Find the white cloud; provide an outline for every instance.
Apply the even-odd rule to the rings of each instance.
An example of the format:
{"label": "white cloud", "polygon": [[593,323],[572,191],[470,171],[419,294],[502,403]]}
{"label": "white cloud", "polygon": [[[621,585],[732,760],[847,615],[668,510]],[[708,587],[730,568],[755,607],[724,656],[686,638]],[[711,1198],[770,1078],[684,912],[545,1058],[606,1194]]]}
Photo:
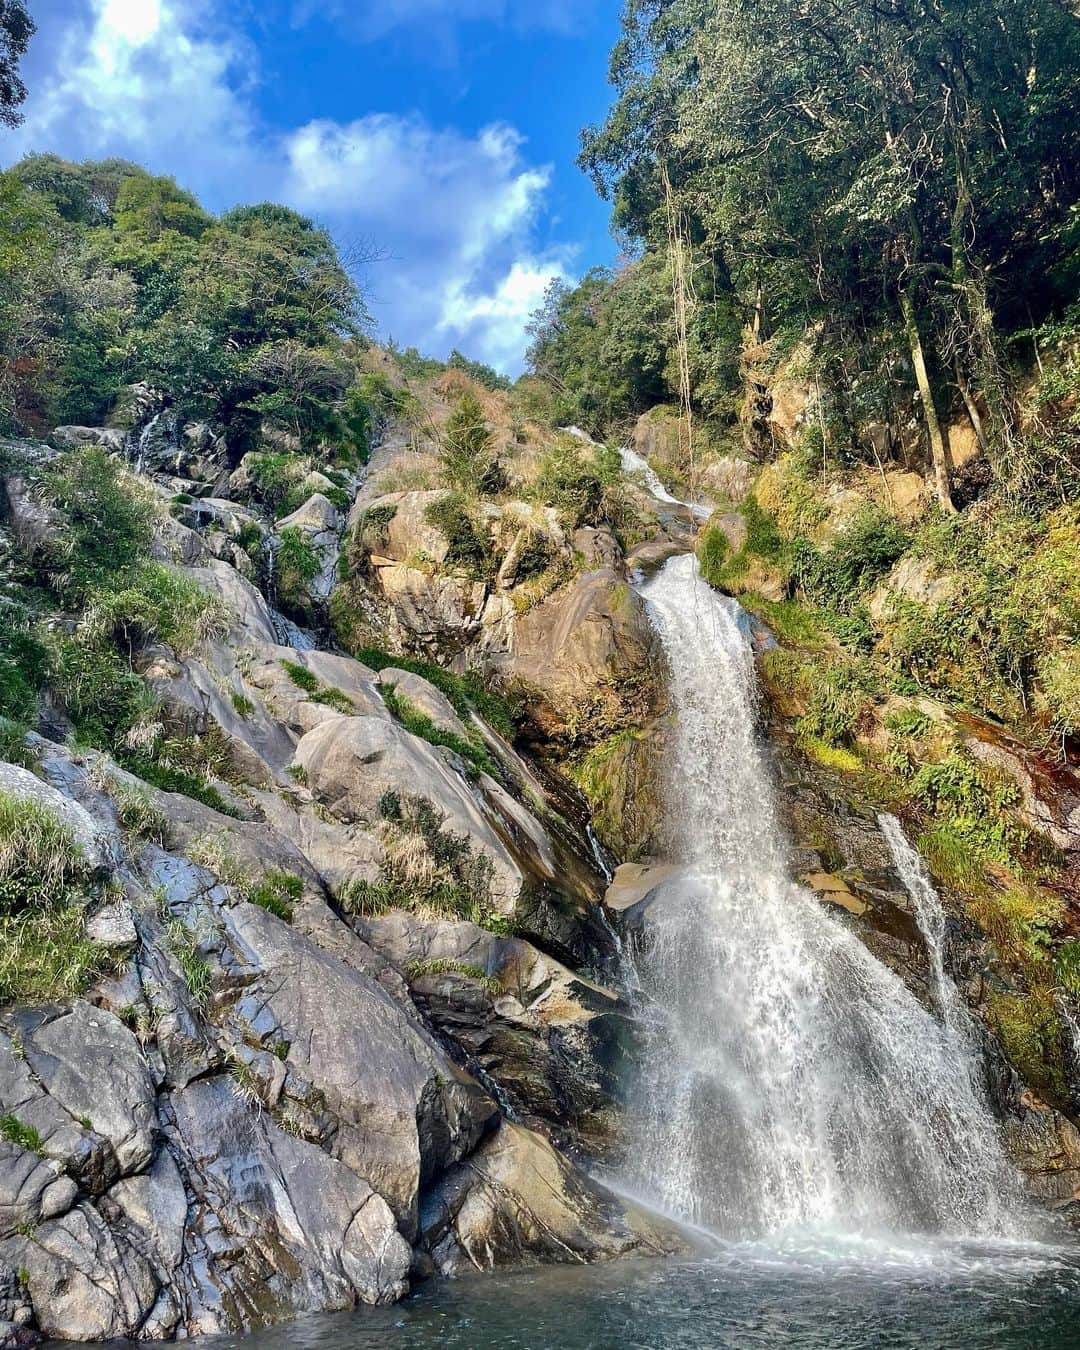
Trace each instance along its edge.
{"label": "white cloud", "polygon": [[[175,178],[217,209],[245,200],[278,199],[321,220],[345,243],[357,237],[371,238],[391,255],[375,275],[374,310],[385,331],[437,354],[455,346],[512,371],[517,368],[524,343],[523,325],[551,275],[566,275],[571,249],[539,250],[533,240],[551,178],[551,167],[529,163],[524,141],[514,128],[499,122],[470,135],[456,128],[436,128],[417,115],[368,114],[347,123],[320,119],[281,133],[260,126],[251,97],[258,70],[256,54],[218,21],[228,9],[209,0],[80,0],[61,23],[51,17],[43,34],[54,57],[33,76],[25,125],[5,141],[11,159],[29,150],[51,150],[71,158],[122,155]],[[391,0],[402,13],[414,0]],[[418,0],[448,10],[442,0]]]}

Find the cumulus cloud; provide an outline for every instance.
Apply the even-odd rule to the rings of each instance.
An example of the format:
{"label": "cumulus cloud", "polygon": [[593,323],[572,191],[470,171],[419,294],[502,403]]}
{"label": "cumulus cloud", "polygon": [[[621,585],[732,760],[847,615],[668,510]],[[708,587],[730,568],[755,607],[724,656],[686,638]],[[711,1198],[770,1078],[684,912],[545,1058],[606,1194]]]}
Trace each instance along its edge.
{"label": "cumulus cloud", "polygon": [[[360,237],[375,240],[390,256],[374,275],[373,307],[382,327],[400,340],[440,353],[455,345],[512,372],[519,365],[525,322],[552,275],[567,276],[572,249],[540,250],[532,243],[551,177],[551,167],[528,162],[526,144],[514,128],[499,122],[470,135],[456,128],[435,128],[418,115],[371,113],[347,123],[321,119],[286,131],[261,126],[251,97],[258,75],[257,54],[221,22],[227,7],[210,0],[73,0],[62,22],[50,15],[39,40],[53,54],[47,67],[32,72],[25,125],[5,141],[10,159],[29,150],[50,150],[72,158],[122,155],[174,176],[215,209],[244,200],[280,200],[321,220],[345,243]],[[390,0],[402,11],[414,0]],[[443,0],[416,0],[446,9]]]}

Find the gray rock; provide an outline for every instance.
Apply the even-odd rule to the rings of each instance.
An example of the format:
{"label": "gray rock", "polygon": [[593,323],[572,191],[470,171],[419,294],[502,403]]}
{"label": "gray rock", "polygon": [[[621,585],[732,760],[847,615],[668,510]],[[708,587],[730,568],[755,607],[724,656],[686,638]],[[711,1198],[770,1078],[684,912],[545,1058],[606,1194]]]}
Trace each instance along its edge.
{"label": "gray rock", "polygon": [[78,1000],[67,1013],[38,1019],[28,1015],[20,1019],[26,1063],[46,1092],[75,1122],[90,1120],[91,1132],[108,1142],[119,1176],[145,1170],[152,1156],[152,1131],[155,1120],[154,1087],[139,1043],[118,1018],[104,1010]]}
{"label": "gray rock", "polygon": [[644,1255],[669,1254],[687,1249],[687,1242],[673,1226],[634,1209],[578,1171],[548,1143],[536,1134],[505,1121],[464,1166],[452,1169],[425,1198],[422,1211],[423,1240],[441,1274],[454,1274],[509,1265],[598,1261],[634,1252]]}
{"label": "gray rock", "polygon": [[469,736],[466,728],[447,697],[427,680],[417,674],[389,666],[379,673],[378,681],[381,688],[391,689],[432,720],[437,728],[465,739]]}
{"label": "gray rock", "polygon": [[205,1250],[203,1274],[192,1300],[191,1321],[199,1331],[240,1329],[300,1312],[350,1307],[358,1298],[369,1303],[391,1302],[404,1293],[411,1254],[386,1203],[348,1168],[312,1144],[288,1135],[266,1114],[241,1100],[226,1077],[195,1082],[172,1098],[177,1140],[198,1196],[198,1224]]}
{"label": "gray rock", "polygon": [[296,762],[303,767],[311,792],[341,820],[349,823],[377,820],[379,801],[387,790],[411,792],[429,800],[444,814],[444,830],[467,834],[474,845],[490,857],[494,866],[493,896],[504,912],[510,912],[521,889],[524,875],[492,823],[499,815],[485,813],[484,804],[436,749],[384,718],[360,717],[327,722],[303,736],[296,749]]}
{"label": "gray rock", "polygon": [[19,1235],[0,1242],[0,1261],[26,1271],[36,1322],[44,1335],[66,1340],[103,1340],[137,1335],[158,1299],[159,1283],[151,1264],[89,1204],[82,1203],[57,1220],[43,1223],[29,1236]]}
{"label": "gray rock", "polygon": [[115,428],[89,427],[70,425],[54,428],[50,438],[54,446],[61,451],[72,451],[88,446],[96,446],[104,449],[113,454],[122,454],[125,446],[125,436],[122,430]]}
{"label": "gray rock", "polygon": [[495,1114],[494,1104],[477,1084],[457,1070],[433,1041],[402,1013],[400,1006],[378,984],[255,906],[243,905],[226,913],[225,922],[234,943],[247,954],[250,984],[237,1003],[233,1014],[257,1030],[270,1018],[291,1046],[289,1059],[324,1095],[328,1106],[341,1122],[334,1153],[390,1203],[407,1233],[415,1229],[415,1203],[423,1181],[470,1152]]}

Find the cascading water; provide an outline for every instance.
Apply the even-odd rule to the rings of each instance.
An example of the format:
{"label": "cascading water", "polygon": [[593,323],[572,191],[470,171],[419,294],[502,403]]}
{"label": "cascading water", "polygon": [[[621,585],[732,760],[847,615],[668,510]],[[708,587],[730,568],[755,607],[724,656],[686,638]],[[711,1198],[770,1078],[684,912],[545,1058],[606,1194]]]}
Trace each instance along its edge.
{"label": "cascading water", "polygon": [[963,1005],[955,985],[946,972],[944,951],[946,932],[946,915],[935,887],[917,851],[908,840],[898,819],[890,814],[884,813],[878,816],[878,824],[889,848],[898,873],[912,903],[917,925],[927,950],[931,977],[931,991],[935,1005],[946,1028],[966,1040],[970,1029],[970,1017]]}
{"label": "cascading water", "polygon": [[809,1231],[862,1237],[906,1233],[1025,1237],[1029,1222],[1017,1177],[1004,1157],[996,1124],[975,1086],[969,1058],[953,1032],[923,1008],[902,982],[810,894],[787,878],[786,848],[755,723],[756,679],[741,608],[701,582],[693,557],[671,561],[641,589],[670,663],[676,727],[671,748],[670,847],[685,869],[650,906],[634,960],[647,999],[646,1044],[629,1184],[667,1210],[729,1239],[759,1239]]}

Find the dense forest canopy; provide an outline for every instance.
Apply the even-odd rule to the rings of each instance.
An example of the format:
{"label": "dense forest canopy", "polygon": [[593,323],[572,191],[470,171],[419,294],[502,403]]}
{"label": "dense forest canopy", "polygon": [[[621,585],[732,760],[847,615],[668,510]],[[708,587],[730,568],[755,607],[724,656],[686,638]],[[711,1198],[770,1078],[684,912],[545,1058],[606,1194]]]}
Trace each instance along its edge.
{"label": "dense forest canopy", "polygon": [[660,383],[671,398],[671,241],[691,251],[689,361],[694,403],[707,415],[723,413],[742,322],[752,343],[788,348],[812,330],[825,437],[848,449],[868,421],[897,422],[897,405],[917,391],[943,506],[949,506],[948,451],[941,423],[953,402],[972,411],[1001,483],[1014,492],[1076,483],[1075,445],[1045,445],[1037,466],[1017,429],[1011,366],[1033,354],[1018,336],[1059,318],[1075,299],[1080,259],[1080,165],[1074,151],[1080,135],[1080,20],[1059,0],[813,3],[793,0],[629,0],[610,65],[617,98],[604,124],[584,132],[581,162],[613,205],[613,224],[638,259],[617,276],[589,275],[577,290],[553,293],[536,321],[530,360],[594,426],[639,412],[656,398]]}
{"label": "dense forest canopy", "polygon": [[350,409],[356,405],[356,345],[369,324],[356,283],[324,230],[286,207],[269,204],[239,207],[215,218],[173,181],[116,159],[72,164],[51,154],[29,156],[0,177],[0,246],[3,250],[0,303],[0,418],[9,430],[63,423],[100,424],[139,383],[185,418],[204,418],[227,430],[231,450],[241,453],[262,421],[307,445],[331,433],[348,436]]}

